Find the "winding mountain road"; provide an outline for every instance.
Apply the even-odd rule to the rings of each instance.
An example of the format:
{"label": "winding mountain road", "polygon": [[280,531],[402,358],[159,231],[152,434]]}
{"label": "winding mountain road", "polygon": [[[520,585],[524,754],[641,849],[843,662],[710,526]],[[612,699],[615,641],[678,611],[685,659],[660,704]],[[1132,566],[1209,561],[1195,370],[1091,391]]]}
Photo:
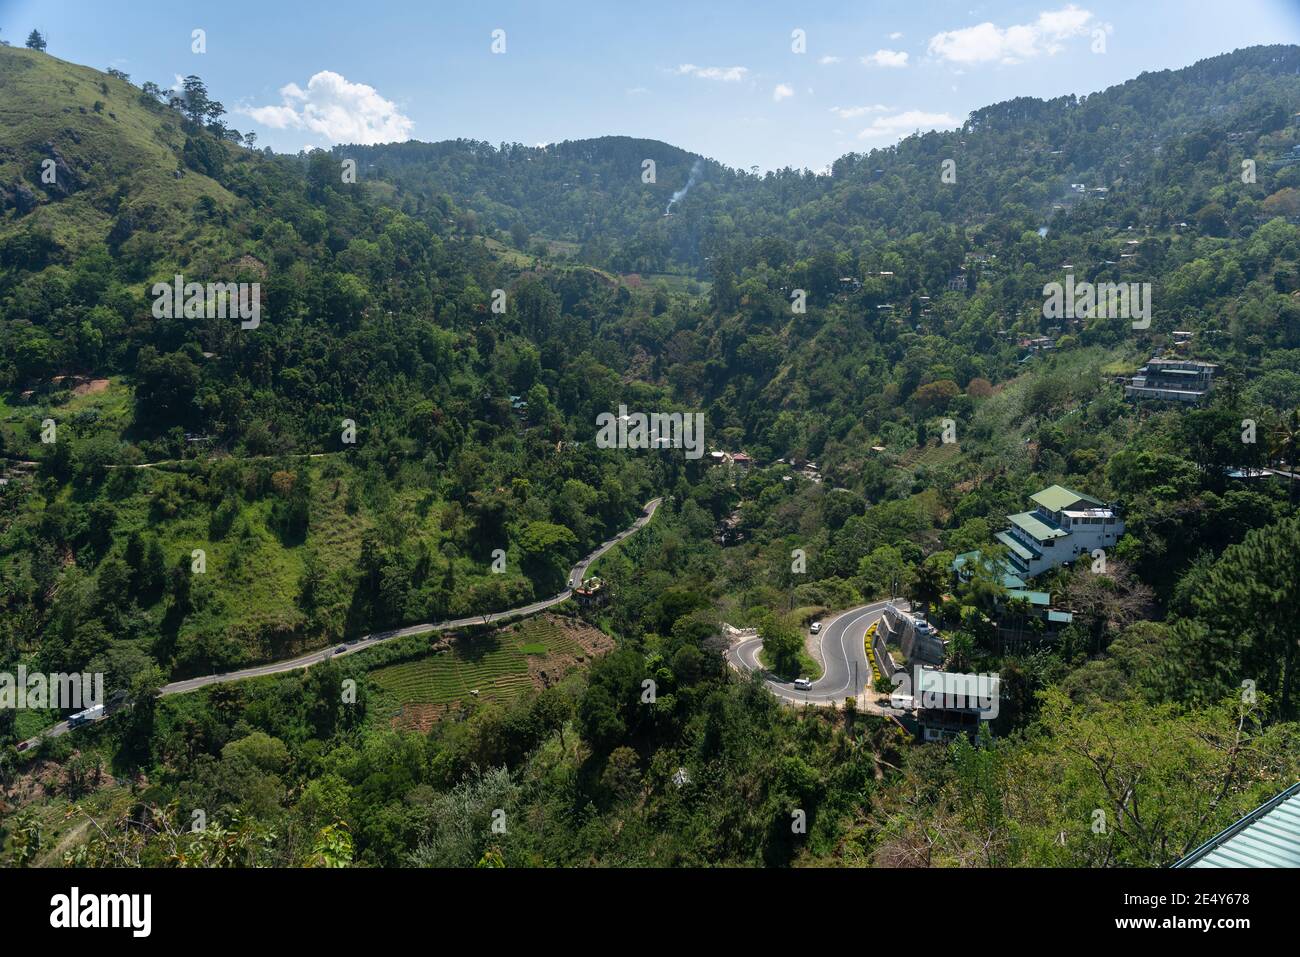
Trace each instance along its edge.
{"label": "winding mountain road", "polygon": [[748,638],[734,644],[727,651],[728,662],[738,670],[761,673],[770,692],[792,703],[820,705],[840,704],[848,697],[856,698],[860,708],[893,713],[892,709],[876,707],[869,690],[872,680],[872,671],[865,647],[865,634],[871,623],[881,617],[889,601],[881,601],[848,610],[825,622],[820,633],[821,651],[824,673],[809,689],[795,689],[792,683],[779,680],[760,664],[757,657],[762,645],[761,638]]}
{"label": "winding mountain road", "polygon": [[[590,566],[612,548],[647,525],[662,502],[662,497],[657,497],[646,503],[641,515],[629,527],[603,543],[571,569],[565,589],[554,596],[512,609],[448,621],[417,624],[371,634],[328,648],[311,652],[292,658],[226,673],[201,676],[168,683],[159,690],[162,696],[191,692],[199,688],[304,669],[332,658],[349,655],[387,641],[419,634],[452,630],[477,625],[492,624],[511,619],[530,616],[567,600],[585,577]],[[45,737],[56,737],[70,730],[68,722],[62,721],[21,744],[20,749],[32,747]],[[112,712],[106,707],[105,717]]]}

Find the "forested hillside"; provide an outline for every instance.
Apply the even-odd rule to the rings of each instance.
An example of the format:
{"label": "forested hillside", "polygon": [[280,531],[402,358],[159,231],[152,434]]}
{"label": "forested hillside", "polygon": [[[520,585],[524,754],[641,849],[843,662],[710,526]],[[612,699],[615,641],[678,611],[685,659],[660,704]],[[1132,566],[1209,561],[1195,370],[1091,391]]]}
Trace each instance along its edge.
{"label": "forested hillside", "polygon": [[[120,687],[147,662],[178,675],[280,657],[297,646],[392,625],[499,608],[557,590],[572,560],[637,513],[653,483],[645,466],[563,440],[613,402],[615,377],[592,358],[583,328],[558,322],[565,295],[605,314],[636,308],[598,273],[567,267],[527,275],[436,215],[419,221],[382,204],[382,190],[347,186],[324,153],[306,165],[243,148],[214,123],[204,126],[129,84],[31,51],[0,50],[14,109],[29,81],[59,95],[24,125],[6,126],[11,196],[32,196],[33,208],[12,207],[3,221],[3,404],[0,408],[0,446],[16,474],[4,491],[5,644],[9,658],[31,654],[56,671],[103,665]],[[198,281],[259,281],[264,306],[257,329],[224,319],[154,318],[152,285],[176,274]],[[74,190],[38,190],[42,159],[55,152]],[[488,294],[507,287],[514,307],[503,321],[487,323]],[[216,572],[190,591],[192,549],[204,548]],[[487,574],[491,552],[509,551],[506,575]],[[82,122],[78,100],[104,97]],[[56,442],[41,441],[44,421],[56,422]]]}
{"label": "forested hillside", "polygon": [[[98,673],[131,703],[102,723],[18,752],[14,746],[65,714],[0,711],[0,827],[7,861],[109,865],[631,865],[788,864],[1164,866],[1300,774],[1297,636],[1300,395],[1300,162],[1285,161],[1300,141],[1300,47],[1254,47],[1083,97],[1007,101],[972,113],[961,129],[838,160],[829,171],[742,172],[659,142],[618,137],[550,145],[418,142],[277,156],[234,130],[197,76],[170,103],[159,89],[31,51],[0,47],[0,553],[0,666]],[[1010,695],[995,738],[920,746],[878,714],[789,708],[724,666],[722,624],[758,628],[771,647],[790,646],[807,615],[888,596],[898,586],[950,636],[951,669],[1000,672]],[[560,592],[570,567],[662,495],[654,521],[600,561],[613,601],[585,614],[614,648],[538,678],[509,700],[458,699],[427,732],[382,717],[374,670],[448,653],[417,637],[294,673],[157,698],[164,682],[276,660],[390,627],[485,614]],[[1056,640],[1008,649],[993,624],[997,583],[951,579],[954,556],[983,548],[1034,492],[1056,482],[1120,504],[1128,527],[1104,572],[1058,570],[1038,585],[1074,617]],[[619,409],[703,412],[710,449],[749,452],[759,466],[742,475],[676,454],[597,448],[595,417]],[[1159,350],[1220,364],[1220,385],[1200,408],[1127,402],[1118,383]],[[254,329],[228,317],[157,317],[153,285],[185,281],[259,283],[262,314]],[[1076,281],[1150,284],[1151,319],[1045,316],[1044,285]],[[504,647],[549,654],[499,632],[457,637],[476,668]],[[1119,823],[1100,841],[1090,827],[1096,807]],[[808,811],[807,835],[790,833],[790,807]],[[1130,827],[1135,795],[1159,814]],[[65,821],[89,817],[104,828],[67,833]],[[216,826],[189,832],[194,807]],[[489,825],[503,807],[512,824],[504,835]]]}
{"label": "forested hillside", "polygon": [[[1296,196],[1277,190],[1295,187],[1295,169],[1276,179],[1261,174],[1260,188],[1243,194],[1226,188],[1242,157],[1258,157],[1262,168],[1288,150],[1300,82],[1300,55],[1294,47],[1274,46],[1227,53],[1182,70],[1151,73],[1091,96],[1012,100],[972,112],[960,129],[911,137],[891,148],[843,156],[826,171],[784,169],[763,174],[730,168],[659,142],[612,137],[534,147],[466,141],[335,148],[336,156],[357,156],[364,167],[394,184],[402,207],[414,213],[444,193],[491,228],[577,244],[573,258],[625,272],[654,273],[681,271],[705,277],[741,268],[742,262],[714,262],[717,248],[739,248],[775,267],[821,252],[854,252],[957,225],[978,245],[1012,242],[1045,224],[1090,241],[1106,224],[1167,227],[1188,219],[1213,236],[1254,224],[1266,199],[1274,200],[1263,212],[1296,215]],[[941,284],[962,261],[948,250],[948,258],[907,272]],[[1110,191],[1104,202],[1081,202],[1071,183]],[[667,217],[663,215],[672,195],[691,181],[694,185]],[[954,182],[940,182],[941,163],[950,158],[955,164]],[[655,183],[643,182],[643,161],[655,160]]]}

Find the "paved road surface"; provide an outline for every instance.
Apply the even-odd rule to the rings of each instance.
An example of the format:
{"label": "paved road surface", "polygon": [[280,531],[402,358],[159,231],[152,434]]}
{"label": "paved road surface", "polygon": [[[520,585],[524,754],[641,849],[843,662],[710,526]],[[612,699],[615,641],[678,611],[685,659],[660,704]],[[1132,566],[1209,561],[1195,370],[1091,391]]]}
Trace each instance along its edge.
{"label": "paved road surface", "polygon": [[[776,695],[790,702],[819,705],[842,704],[847,697],[856,697],[861,708],[892,713],[892,709],[878,709],[869,690],[872,680],[872,672],[865,648],[865,633],[871,623],[881,617],[889,601],[882,601],[848,610],[823,623],[820,634],[823,675],[806,690],[795,689],[792,683],[782,681],[761,667],[757,657],[762,645],[761,638],[748,638],[728,648],[727,656],[732,666],[744,671],[757,671],[763,674],[767,687]],[[905,603],[895,601],[901,608]]]}
{"label": "paved road surface", "polygon": [[[523,606],[499,612],[437,623],[423,623],[371,634],[333,647],[288,659],[226,673],[202,676],[169,683],[161,688],[161,696],[190,692],[203,687],[303,669],[332,658],[354,653],[383,642],[413,635],[457,629],[474,625],[491,624],[515,618],[530,616],[560,603],[571,596],[573,588],[581,583],[589,567],[613,547],[646,525],[662,502],[661,496],[647,502],[641,516],[630,526],[605,542],[573,567],[567,580],[567,587],[557,595]],[[28,747],[34,746],[42,737],[57,737],[70,729],[64,720],[24,743]]]}

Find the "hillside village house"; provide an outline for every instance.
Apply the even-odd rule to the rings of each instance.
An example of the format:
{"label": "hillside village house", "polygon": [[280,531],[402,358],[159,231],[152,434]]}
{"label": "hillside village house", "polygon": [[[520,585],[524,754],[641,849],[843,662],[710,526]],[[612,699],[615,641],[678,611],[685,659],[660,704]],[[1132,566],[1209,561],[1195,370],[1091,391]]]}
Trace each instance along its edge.
{"label": "hillside village house", "polygon": [[581,608],[592,608],[602,606],[607,603],[609,594],[604,582],[600,577],[594,577],[573,588],[573,594]]}
{"label": "hillside village house", "polygon": [[1190,360],[1164,358],[1157,356],[1148,361],[1137,374],[1125,381],[1125,397],[1133,399],[1150,399],[1198,404],[1207,396],[1213,387],[1213,379],[1219,368],[1216,364]]}
{"label": "hillside village house", "polygon": [[940,670],[917,667],[913,672],[916,680],[912,689],[915,720],[922,740],[927,742],[950,740],[962,734],[974,737],[982,721],[991,721],[998,716],[1003,695],[999,675],[953,673]]}
{"label": "hillside village house", "polygon": [[[1083,556],[1088,558],[1097,547],[1109,551],[1124,533],[1125,525],[1113,507],[1094,498],[1054,484],[1030,497],[1035,509],[1008,516],[1009,527],[994,536],[1007,550],[1006,559],[998,569],[991,569],[1011,597],[1025,598],[1032,605],[1048,606],[1046,593],[1027,591],[1026,580]],[[951,567],[960,578],[968,578],[977,563],[990,564],[978,550],[957,555]]]}
{"label": "hillside village house", "polygon": [[722,466],[733,467],[742,472],[747,472],[754,466],[754,459],[742,451],[733,453],[724,451],[714,450],[708,453],[708,463],[712,466]]}
{"label": "hillside village house", "polygon": [[1009,515],[1010,527],[996,535],[997,540],[1007,547],[1010,564],[1022,578],[1031,578],[1043,572],[1074,560],[1081,555],[1088,556],[1096,549],[1111,550],[1124,532],[1124,523],[1111,506],[1094,498],[1054,484],[1030,497],[1036,508],[1030,511]]}
{"label": "hillside village house", "polygon": [[[981,722],[996,719],[1002,697],[999,678],[995,675],[958,674],[941,670],[947,655],[947,642],[924,618],[892,602],[886,606],[872,639],[871,653],[881,672],[896,687],[890,698],[891,706],[911,711],[917,732],[923,741],[945,741],[962,734],[974,736]],[[906,664],[900,665],[889,651],[893,646],[900,650]]]}
{"label": "hillside village house", "polygon": [[[1005,648],[1051,638],[1074,618],[1070,611],[1053,607],[1050,593],[1029,588],[1028,579],[1082,557],[1089,562],[1095,548],[1110,552],[1124,532],[1124,522],[1113,506],[1056,484],[1031,496],[1034,510],[1008,516],[1009,526],[994,537],[1007,548],[1005,557],[997,560],[976,550],[958,555],[950,566],[956,580],[967,581],[981,568],[1003,589],[998,602],[998,639]],[[1020,602],[1026,613],[1008,614],[1012,601]]]}

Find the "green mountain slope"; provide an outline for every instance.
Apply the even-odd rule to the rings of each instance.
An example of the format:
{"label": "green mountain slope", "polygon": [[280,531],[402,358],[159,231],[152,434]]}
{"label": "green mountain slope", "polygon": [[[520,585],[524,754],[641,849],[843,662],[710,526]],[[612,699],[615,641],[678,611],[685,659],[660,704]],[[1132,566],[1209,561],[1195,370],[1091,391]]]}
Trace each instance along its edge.
{"label": "green mountain slope", "polygon": [[[532,259],[456,226],[454,206],[415,219],[388,205],[393,191],[381,182],[347,183],[330,156],[274,157],[238,146],[216,122],[196,123],[118,79],[35,52],[0,48],[7,197],[36,196],[9,206],[0,221],[0,472],[0,605],[0,658],[67,670],[93,662],[119,690],[153,665],[180,675],[267,659],[378,628],[502,608],[558,589],[572,559],[635,516],[652,485],[643,464],[560,442],[610,404],[614,379],[584,352],[591,332],[569,325],[564,343],[542,359],[539,329],[559,328],[560,288],[594,315],[620,312],[610,278],[584,268],[525,271]],[[256,329],[216,313],[155,317],[151,286],[178,273],[197,283],[256,282],[262,309]],[[490,324],[490,293],[508,289],[513,311]],[[57,150],[56,183],[40,184],[40,158]],[[488,569],[497,548],[511,556],[504,575]],[[190,569],[195,548],[207,557],[202,577]]]}
{"label": "green mountain slope", "polygon": [[[1278,183],[1259,198],[1296,184],[1295,170],[1276,177],[1267,165],[1291,147],[1284,133],[1300,108],[1300,47],[1272,45],[1224,54],[1184,68],[1150,73],[1092,95],[1015,99],[973,111],[960,129],[909,137],[894,147],[840,157],[828,176],[788,169],[758,175],[702,159],[696,184],[668,218],[662,214],[670,196],[687,183],[697,157],[667,143],[611,136],[539,147],[464,141],[336,148],[336,155],[359,155],[375,174],[392,181],[415,208],[443,193],[500,230],[519,223],[526,231],[579,244],[578,257],[625,272],[660,272],[677,269],[707,276],[707,260],[724,244],[766,242],[802,255],[952,226],[1031,230],[1058,220],[1092,224],[1100,217],[1128,224],[1144,209],[1164,224],[1194,218],[1245,157],[1258,157],[1261,184]],[[1076,183],[1111,192],[1104,202],[1087,202],[1070,187]],[[657,162],[657,183],[642,183],[643,160]],[[955,182],[942,184],[939,174],[946,159],[955,162]],[[1245,207],[1228,217],[1237,225],[1250,221],[1251,209]],[[1180,182],[1189,159],[1198,173]]]}
{"label": "green mountain slope", "polygon": [[[195,244],[201,231],[195,228],[194,211],[202,201],[213,211],[228,212],[236,208],[237,198],[209,177],[190,168],[184,156],[187,137],[179,115],[120,79],[31,50],[0,46],[0,239],[19,228],[47,232],[57,244],[80,247],[97,241],[129,246],[132,233],[153,232],[176,238],[172,250]],[[53,183],[49,179],[45,160],[53,160]]]}
{"label": "green mountain slope", "polygon": [[[1079,99],[1014,101],[974,113],[964,129],[841,160],[832,176],[742,174],[705,162],[695,187],[664,217],[665,193],[683,187],[697,158],[662,144],[616,137],[537,150],[457,142],[275,157],[242,148],[215,122],[196,123],[90,71],[37,54],[3,53],[14,74],[70,91],[54,115],[0,86],[0,108],[15,126],[0,246],[0,644],[0,669],[95,670],[135,700],[117,716],[20,754],[8,746],[59,715],[0,711],[1,768],[68,769],[66,786],[28,802],[52,825],[65,802],[123,819],[75,847],[74,863],[210,861],[216,852],[166,807],[207,807],[231,859],[248,864],[905,864],[1162,865],[1296,776],[1297,484],[1258,469],[1300,462],[1300,228],[1292,205],[1300,167],[1278,161],[1298,143],[1294,48],[1258,48]],[[419,736],[366,722],[368,663],[358,654],[297,674],[154,700],[160,681],[275,658],[377,629],[507,607],[558,590],[573,559],[623,526],[652,493],[665,501],[653,524],[600,561],[613,600],[592,614],[618,647],[507,707],[473,707]],[[851,608],[901,589],[947,635],[946,667],[1001,674],[1007,693],[996,746],[913,747],[889,719],[855,709],[784,709],[758,681],[737,680],[720,653],[724,620],[796,651],[807,608]],[[956,554],[992,548],[1007,516],[1052,483],[1118,503],[1129,529],[1099,570],[1082,560],[1033,582],[1072,619],[1052,635],[990,581],[951,578]],[[597,448],[595,417],[619,408],[701,413],[706,444],[758,459],[747,473],[666,451]],[[256,330],[217,316],[153,318],[147,287],[178,270],[197,280],[257,280],[265,309]],[[1118,381],[1158,349],[1221,364],[1217,388],[1200,408],[1128,402]],[[1151,325],[1115,315],[1045,316],[1044,285],[1066,279],[1152,284]],[[11,861],[54,855],[27,818],[1,821]],[[129,174],[90,175],[96,164],[130,164],[142,148],[167,178],[142,191]],[[73,190],[49,194],[36,172],[47,141],[63,156]],[[1126,822],[1139,791],[1151,829],[1094,834],[1092,811]],[[622,276],[668,269],[711,280],[708,290]],[[138,784],[83,799],[98,766]],[[143,805],[168,837],[152,838],[126,822]],[[74,101],[86,84],[113,97],[101,113]],[[161,228],[118,228],[153,203]],[[414,662],[426,651],[416,639],[386,651]],[[654,185],[640,181],[646,152],[662,157]],[[514,826],[498,837],[488,817],[506,806]],[[357,157],[361,182],[342,181],[339,160]],[[791,807],[807,811],[807,835],[791,832]],[[1256,182],[1240,179],[1244,156],[1259,158]],[[938,179],[946,157],[957,160],[956,184]]]}

